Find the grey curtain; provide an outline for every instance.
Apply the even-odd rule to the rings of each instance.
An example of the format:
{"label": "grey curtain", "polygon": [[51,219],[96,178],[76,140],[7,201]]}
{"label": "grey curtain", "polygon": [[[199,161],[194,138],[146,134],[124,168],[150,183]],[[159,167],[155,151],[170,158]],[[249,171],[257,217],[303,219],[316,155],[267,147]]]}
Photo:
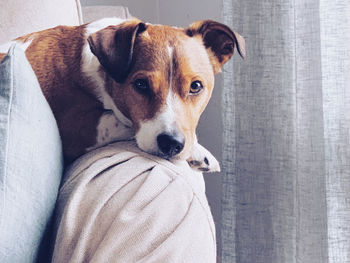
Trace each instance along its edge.
{"label": "grey curtain", "polygon": [[281,263],[288,262],[319,263],[350,263],[350,0],[223,0],[223,20],[246,38],[247,60],[243,62],[237,56],[224,70],[223,115],[224,134],[223,165],[224,175],[222,179],[223,185],[221,238],[222,246],[221,261],[227,263]]}

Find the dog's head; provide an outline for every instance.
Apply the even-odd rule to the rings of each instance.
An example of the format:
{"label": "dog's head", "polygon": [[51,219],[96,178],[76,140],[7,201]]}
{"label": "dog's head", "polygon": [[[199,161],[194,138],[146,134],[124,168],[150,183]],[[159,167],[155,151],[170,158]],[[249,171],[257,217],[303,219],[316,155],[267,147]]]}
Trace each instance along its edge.
{"label": "dog's head", "polygon": [[108,85],[107,91],[111,96],[119,110],[132,121],[138,146],[143,150],[147,152],[169,158],[176,156],[183,158],[187,158],[195,139],[195,132],[199,119],[211,96],[214,85],[214,76],[231,57],[236,47],[240,56],[245,57],[245,45],[244,40],[241,36],[224,25],[210,20],[195,22],[187,28],[176,28],[167,26],[146,24],[138,20],[130,20],[117,25],[108,27],[90,35],[88,39],[91,50],[111,78]]}

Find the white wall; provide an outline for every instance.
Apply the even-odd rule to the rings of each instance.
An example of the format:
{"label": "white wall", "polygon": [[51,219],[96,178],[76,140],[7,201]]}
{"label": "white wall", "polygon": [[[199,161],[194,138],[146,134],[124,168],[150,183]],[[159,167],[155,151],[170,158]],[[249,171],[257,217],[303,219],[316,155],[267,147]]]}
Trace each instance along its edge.
{"label": "white wall", "polygon": [[[118,5],[127,6],[131,14],[146,22],[172,25],[177,26],[186,26],[195,21],[203,19],[211,19],[220,21],[221,4],[221,0],[142,0],[81,0],[82,5]],[[199,137],[199,142],[211,151],[218,160],[221,161],[222,155],[222,133],[221,110],[221,86],[222,80],[219,75],[216,79],[216,86],[213,93],[213,96],[207,108],[203,114],[197,130]],[[220,252],[220,234],[221,212],[221,173],[205,175],[207,194],[217,228],[217,233],[218,247]]]}

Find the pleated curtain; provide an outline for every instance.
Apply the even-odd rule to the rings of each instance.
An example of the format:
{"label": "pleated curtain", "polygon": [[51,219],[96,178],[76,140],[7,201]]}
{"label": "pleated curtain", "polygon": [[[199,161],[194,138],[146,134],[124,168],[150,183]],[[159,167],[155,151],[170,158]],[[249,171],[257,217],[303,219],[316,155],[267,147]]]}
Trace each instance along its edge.
{"label": "pleated curtain", "polygon": [[223,20],[246,39],[247,60],[243,61],[237,56],[223,69],[224,87],[222,96],[223,106],[223,156],[221,246],[220,258],[223,263],[350,263],[350,0],[223,0]]}

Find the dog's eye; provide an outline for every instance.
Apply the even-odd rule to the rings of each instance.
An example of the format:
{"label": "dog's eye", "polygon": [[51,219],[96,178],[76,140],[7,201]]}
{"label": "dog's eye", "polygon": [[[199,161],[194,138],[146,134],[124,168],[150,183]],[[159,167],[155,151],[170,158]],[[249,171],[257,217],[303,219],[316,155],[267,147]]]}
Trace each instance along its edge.
{"label": "dog's eye", "polygon": [[136,79],[133,84],[134,89],[139,92],[144,93],[148,92],[149,90],[149,85],[147,80],[143,79]]}
{"label": "dog's eye", "polygon": [[193,82],[191,83],[190,92],[189,90],[190,95],[194,95],[199,93],[201,92],[203,88],[203,83],[202,85],[201,81],[197,81],[199,80]]}

